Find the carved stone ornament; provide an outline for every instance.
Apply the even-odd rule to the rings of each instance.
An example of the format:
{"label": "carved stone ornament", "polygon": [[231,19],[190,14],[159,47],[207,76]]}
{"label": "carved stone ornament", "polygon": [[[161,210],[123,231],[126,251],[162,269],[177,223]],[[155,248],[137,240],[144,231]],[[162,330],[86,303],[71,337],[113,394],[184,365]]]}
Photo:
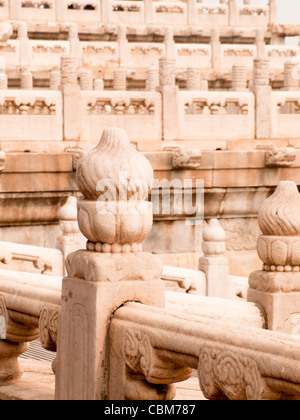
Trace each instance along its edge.
{"label": "carved stone ornament", "polygon": [[299,254],[300,246],[300,196],[296,184],[289,181],[281,181],[274,194],[265,201],[259,213],[258,220],[259,226],[263,234],[258,238],[258,255],[263,262],[265,271],[296,272],[300,272],[300,258]]}
{"label": "carved stone ornament", "polygon": [[141,251],[139,244],[144,240],[151,230],[153,218],[152,213],[152,204],[146,201],[152,186],[153,170],[148,160],[131,145],[128,137],[124,130],[116,128],[112,128],[104,131],[100,142],[96,148],[91,151],[78,162],[77,171],[77,184],[85,199],[78,200],[78,221],[80,230],[89,241],[88,250],[102,252],[136,252]]}
{"label": "carved stone ornament", "polygon": [[200,150],[190,150],[188,149],[186,150],[182,148],[178,147],[171,147],[163,149],[166,151],[171,151],[173,154],[172,161],[172,165],[173,169],[190,169],[195,170],[200,168],[201,164],[202,154]]}
{"label": "carved stone ornament", "polygon": [[221,346],[217,345],[205,345],[201,352],[199,359],[198,371],[200,386],[206,398],[214,400],[226,399],[233,400],[257,400],[270,397],[272,393],[268,388],[264,381],[257,364],[253,359],[233,351],[224,352]]}
{"label": "carved stone ornament", "polygon": [[266,166],[269,167],[289,167],[293,165],[295,161],[296,157],[296,153],[295,149],[290,147],[285,147],[287,148],[280,148],[278,149],[276,148],[272,150],[268,151],[266,151]]}
{"label": "carved stone ornament", "polygon": [[263,234],[258,238],[257,252],[263,263],[263,270],[252,272],[249,278],[248,300],[263,305],[268,321],[268,329],[295,335],[299,338],[298,323],[300,308],[299,302],[300,284],[300,197],[297,186],[293,181],[281,181],[274,194],[265,201],[259,213],[258,220],[259,226]]}
{"label": "carved stone ornament", "polygon": [[41,312],[39,321],[39,325],[40,339],[42,346],[46,349],[50,351],[56,351],[57,340],[58,326],[60,308],[55,306],[49,306],[45,305]]}
{"label": "carved stone ornament", "polygon": [[125,131],[117,128],[111,128],[104,131],[99,144],[79,161],[77,167],[77,184],[84,198],[78,200],[78,221],[79,229],[88,240],[86,245],[87,251],[83,250],[69,255],[66,261],[66,267],[70,277],[85,279],[92,282],[113,282],[139,280],[144,281],[159,280],[162,270],[161,261],[151,254],[143,253],[142,243],[151,231],[153,220],[152,203],[146,201],[152,188],[153,170],[148,160],[132,146]]}

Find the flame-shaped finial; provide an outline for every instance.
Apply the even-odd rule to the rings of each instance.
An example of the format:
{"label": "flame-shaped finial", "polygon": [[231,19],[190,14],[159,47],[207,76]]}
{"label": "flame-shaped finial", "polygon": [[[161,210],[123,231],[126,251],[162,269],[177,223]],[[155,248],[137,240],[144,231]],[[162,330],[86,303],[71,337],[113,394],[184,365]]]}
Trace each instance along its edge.
{"label": "flame-shaped finial", "polygon": [[264,235],[283,236],[300,236],[300,196],[296,184],[291,181],[281,181],[277,187],[273,195],[265,201],[259,213],[258,219],[259,227]]}

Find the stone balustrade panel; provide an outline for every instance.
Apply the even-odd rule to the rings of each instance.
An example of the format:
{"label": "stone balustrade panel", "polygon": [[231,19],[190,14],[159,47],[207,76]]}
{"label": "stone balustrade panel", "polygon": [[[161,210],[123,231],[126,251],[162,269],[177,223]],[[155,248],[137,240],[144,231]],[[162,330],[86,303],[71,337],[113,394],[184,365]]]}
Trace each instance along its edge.
{"label": "stone balustrade panel", "polygon": [[85,92],[81,91],[81,96],[82,118],[80,139],[83,141],[98,142],[102,131],[106,128],[113,127],[117,127],[125,129],[132,141],[139,140],[161,140],[161,98],[160,94],[151,92],[127,92],[119,91],[111,92],[91,91]]}
{"label": "stone balustrade panel", "polygon": [[36,70],[41,69],[48,69],[46,70],[59,69],[60,65],[61,55],[70,53],[70,43],[67,41],[45,41],[35,40],[29,42],[30,48],[30,55],[32,68]]}
{"label": "stone balustrade panel", "polygon": [[175,1],[173,2],[168,2],[162,1],[160,2],[153,2],[154,14],[154,20],[155,24],[162,25],[168,24],[175,25],[183,25],[187,24],[187,4],[182,2]]}
{"label": "stone balustrade panel", "polygon": [[195,67],[202,68],[200,69],[210,70],[211,66],[211,45],[187,44],[176,44],[175,46],[177,54],[177,68],[187,68],[191,66],[191,64]]}
{"label": "stone balustrade panel", "polygon": [[188,92],[180,91],[178,94],[178,108],[179,138],[185,140],[208,139],[227,139],[229,135],[231,140],[246,139],[253,139],[255,134],[254,113],[254,95],[249,92],[200,92],[194,91]]}
{"label": "stone balustrade panel", "polygon": [[126,58],[126,62],[122,64],[132,68],[146,68],[154,66],[158,67],[159,58],[165,55],[165,45],[161,43],[128,43],[128,53]]}
{"label": "stone balustrade panel", "polygon": [[247,27],[251,22],[251,26],[263,27],[267,27],[270,21],[270,10],[269,6],[242,5],[238,5],[238,17],[237,22],[238,26],[243,27]]}
{"label": "stone balustrade panel", "polygon": [[119,45],[117,42],[80,42],[81,53],[82,59],[82,63],[84,67],[99,69],[99,68],[112,68],[110,67],[118,66],[120,58]]}
{"label": "stone balustrade panel", "polygon": [[267,45],[266,50],[268,57],[270,61],[270,67],[272,71],[283,71],[284,66],[285,62],[289,60],[294,58],[299,57],[300,51],[299,47],[295,46],[273,45]]}
{"label": "stone balustrade panel", "polygon": [[20,61],[20,42],[17,40],[8,40],[6,44],[4,44],[0,45],[0,52],[1,56],[5,59],[6,63],[6,69],[13,68],[19,65]]}
{"label": "stone balustrade panel", "polygon": [[221,69],[224,70],[231,71],[233,66],[237,64],[246,66],[248,71],[252,71],[253,67],[253,61],[255,58],[257,53],[257,49],[255,45],[233,45],[222,44],[220,48],[221,48]]}
{"label": "stone balustrade panel", "polygon": [[299,138],[299,126],[300,104],[300,91],[292,92],[274,92],[274,90],[271,94],[272,109],[271,118],[271,136],[274,138]]}
{"label": "stone balustrade panel", "polygon": [[22,90],[2,90],[0,93],[0,122],[2,129],[1,141],[59,141],[63,140],[62,109],[62,97],[61,93],[57,91],[33,90],[26,91]]}
{"label": "stone balustrade panel", "polygon": [[49,21],[53,22],[57,20],[56,9],[56,0],[44,0],[46,1],[38,0],[30,0],[25,2],[24,0],[10,0],[8,2],[10,6],[10,13],[9,17],[10,19],[26,21]]}
{"label": "stone balustrade panel", "polygon": [[57,20],[73,22],[88,23],[99,23],[101,20],[101,0],[74,0],[73,2],[69,0],[56,0],[59,4],[57,4]]}
{"label": "stone balustrade panel", "polygon": [[144,23],[145,19],[144,2],[129,1],[115,0],[111,0],[110,3],[111,11],[110,9],[111,23],[119,24],[133,24]]}
{"label": "stone balustrade panel", "polygon": [[229,13],[227,4],[222,4],[200,3],[196,3],[197,15],[197,24],[206,27],[210,27],[212,28],[222,26],[227,26],[229,21]]}

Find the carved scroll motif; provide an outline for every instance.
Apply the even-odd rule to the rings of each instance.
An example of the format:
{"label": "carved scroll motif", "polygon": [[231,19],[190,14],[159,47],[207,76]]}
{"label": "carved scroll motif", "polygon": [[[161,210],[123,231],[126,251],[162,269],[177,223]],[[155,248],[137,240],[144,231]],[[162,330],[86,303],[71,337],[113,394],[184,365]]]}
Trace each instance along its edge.
{"label": "carved scroll motif", "polygon": [[200,385],[202,391],[206,398],[214,400],[216,399],[243,400],[258,400],[271,397],[269,396],[274,394],[269,389],[260,372],[258,365],[254,360],[235,351],[225,351],[220,345],[204,345],[199,358],[198,372]]}
{"label": "carved scroll motif", "polygon": [[154,102],[150,101],[146,99],[123,98],[117,99],[96,99],[87,103],[87,111],[89,115],[155,115],[155,107]]}
{"label": "carved scroll motif", "polygon": [[50,351],[56,351],[57,340],[58,324],[60,308],[53,306],[44,306],[41,312],[40,316],[39,325],[40,339],[42,346],[46,349]]}

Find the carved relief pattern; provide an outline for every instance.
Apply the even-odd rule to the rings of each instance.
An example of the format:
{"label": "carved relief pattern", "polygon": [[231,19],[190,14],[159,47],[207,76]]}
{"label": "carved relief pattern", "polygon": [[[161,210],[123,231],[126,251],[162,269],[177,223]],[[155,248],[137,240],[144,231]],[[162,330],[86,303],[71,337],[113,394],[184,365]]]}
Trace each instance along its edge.
{"label": "carved relief pattern", "polygon": [[183,8],[179,6],[172,6],[163,5],[156,7],[156,13],[177,13],[181,14],[184,13],[184,8]]}
{"label": "carved relief pattern", "polygon": [[59,314],[60,309],[55,306],[45,306],[42,310],[40,316],[39,324],[40,338],[41,343],[44,348],[51,351],[56,351],[57,337]]}
{"label": "carved relief pattern", "polygon": [[66,48],[65,48],[61,46],[49,46],[41,45],[37,45],[32,48],[33,53],[48,53],[59,54],[63,54],[67,52]]}
{"label": "carved relief pattern", "polygon": [[155,107],[154,102],[150,101],[146,99],[123,98],[117,99],[107,99],[96,99],[87,103],[87,109],[88,115],[155,115]]}
{"label": "carved relief pattern", "polygon": [[253,49],[239,48],[228,48],[224,50],[224,54],[225,58],[227,56],[248,57],[254,57],[255,53]]}
{"label": "carved relief pattern", "polygon": [[267,8],[253,7],[248,8],[250,7],[244,6],[246,7],[241,7],[239,13],[240,15],[253,16],[267,16]]}
{"label": "carved relief pattern", "polygon": [[210,55],[210,53],[208,49],[199,49],[183,48],[179,48],[178,51],[178,56],[206,56],[206,57]]}
{"label": "carved relief pattern", "polygon": [[131,53],[137,55],[148,55],[148,54],[160,56],[163,55],[163,50],[162,48],[154,47],[145,47],[139,46],[141,47],[135,47],[131,49]]}
{"label": "carved relief pattern", "polygon": [[227,12],[227,7],[223,7],[220,5],[216,6],[212,6],[206,5],[204,6],[200,6],[198,9],[198,13],[208,15],[206,14],[213,15],[225,15]]}
{"label": "carved relief pattern", "polygon": [[44,10],[48,10],[52,8],[53,6],[54,5],[50,2],[52,1],[25,1],[21,3],[21,7],[24,8],[31,8]]}
{"label": "carved relief pattern", "polygon": [[138,331],[136,332],[128,330],[125,337],[125,352],[124,350],[125,358],[125,362],[132,372],[138,373],[142,373],[146,378],[149,374],[151,369],[152,361],[152,347],[148,336]]}
{"label": "carved relief pattern", "polygon": [[220,115],[228,114],[248,115],[249,109],[248,103],[242,101],[237,99],[238,100],[199,99],[195,99],[185,104],[185,115]]}
{"label": "carved relief pattern", "polygon": [[267,388],[259,371],[257,363],[249,358],[233,351],[225,351],[219,346],[206,345],[202,350],[199,359],[198,371],[200,386],[206,398],[213,399],[220,399],[241,400],[256,400],[262,398],[264,389]]}
{"label": "carved relief pattern", "polygon": [[141,11],[141,7],[135,4],[132,4],[126,5],[126,2],[119,2],[121,3],[114,2],[113,7],[113,11],[122,12],[139,12]]}
{"label": "carved relief pattern", "polygon": [[0,115],[37,115],[41,116],[45,115],[49,116],[50,115],[56,115],[56,103],[49,102],[45,99],[41,98],[36,98],[32,100],[26,100],[15,98],[5,98],[1,97],[0,100]]}

